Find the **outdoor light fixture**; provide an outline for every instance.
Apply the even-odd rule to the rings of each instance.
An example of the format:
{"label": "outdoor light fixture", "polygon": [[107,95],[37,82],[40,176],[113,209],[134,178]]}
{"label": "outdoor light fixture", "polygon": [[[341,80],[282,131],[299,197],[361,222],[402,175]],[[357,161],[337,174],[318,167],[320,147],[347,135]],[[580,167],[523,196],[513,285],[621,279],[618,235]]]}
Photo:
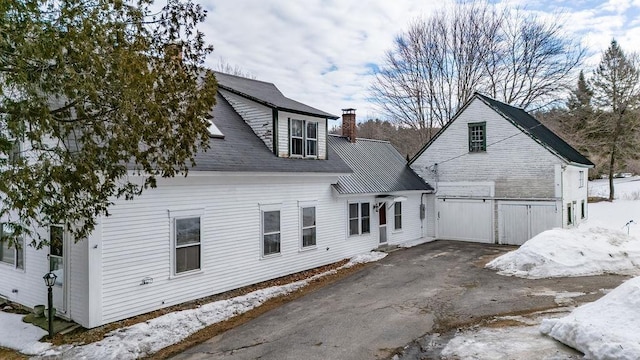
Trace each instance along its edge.
{"label": "outdoor light fixture", "polygon": [[48,289],[48,323],[49,339],[53,338],[54,333],[53,332],[53,307],[52,292],[52,288],[56,282],[57,276],[52,272],[48,272],[50,273],[45,274],[43,278]]}

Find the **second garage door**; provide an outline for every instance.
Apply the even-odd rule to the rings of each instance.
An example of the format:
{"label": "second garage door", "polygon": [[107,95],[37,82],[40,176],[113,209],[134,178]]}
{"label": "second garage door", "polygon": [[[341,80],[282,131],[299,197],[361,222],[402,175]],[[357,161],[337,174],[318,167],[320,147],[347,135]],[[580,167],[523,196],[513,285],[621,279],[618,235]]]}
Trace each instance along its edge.
{"label": "second garage door", "polygon": [[459,240],[486,243],[493,243],[493,204],[491,200],[438,198],[436,207],[437,235],[438,239]]}
{"label": "second garage door", "polygon": [[561,215],[558,214],[558,208],[554,202],[537,202],[533,203],[498,203],[499,225],[499,243],[504,244],[517,245],[521,245],[529,239],[543,231],[561,226]]}

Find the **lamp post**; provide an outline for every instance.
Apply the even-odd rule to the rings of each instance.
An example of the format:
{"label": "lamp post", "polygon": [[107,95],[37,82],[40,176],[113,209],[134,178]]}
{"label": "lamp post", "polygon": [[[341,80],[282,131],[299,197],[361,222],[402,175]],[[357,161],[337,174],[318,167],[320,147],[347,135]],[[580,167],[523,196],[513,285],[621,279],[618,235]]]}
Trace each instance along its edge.
{"label": "lamp post", "polygon": [[52,339],[54,334],[53,329],[53,309],[52,288],[56,282],[57,276],[52,272],[48,272],[50,273],[45,274],[43,278],[48,289],[48,326],[49,338]]}

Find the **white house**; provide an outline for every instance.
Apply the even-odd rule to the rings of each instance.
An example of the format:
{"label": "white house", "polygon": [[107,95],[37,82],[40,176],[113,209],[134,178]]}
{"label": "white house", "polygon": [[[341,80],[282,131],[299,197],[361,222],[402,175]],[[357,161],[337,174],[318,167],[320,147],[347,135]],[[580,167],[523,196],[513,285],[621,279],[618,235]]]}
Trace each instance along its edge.
{"label": "white house", "polygon": [[389,143],[355,138],[355,115],[352,110],[345,112],[346,137],[329,137],[327,121],[338,117],[287,98],[273,84],[224,74],[216,74],[219,84],[217,104],[212,111],[210,150],[197,154],[195,167],[190,170],[189,176],[158,180],[158,187],[131,201],[119,201],[109,209],[111,216],[101,217],[95,230],[87,239],[72,239],[59,225],[40,230],[55,246],[38,250],[28,246],[19,251],[0,244],[0,296],[29,307],[46,303],[47,295],[42,276],[51,270],[58,274],[58,282],[54,288],[54,303],[59,315],[90,328],[151,311],[327,264],[376,248],[381,244],[413,240],[429,234],[423,208],[433,189],[414,173]]}
{"label": "white house", "polygon": [[436,238],[503,244],[521,244],[542,231],[556,227],[572,227],[584,221],[588,215],[587,196],[587,170],[594,165],[586,158],[525,111],[476,93],[438,134],[426,144],[410,162],[411,169],[436,188],[433,218],[430,223],[436,229]]}

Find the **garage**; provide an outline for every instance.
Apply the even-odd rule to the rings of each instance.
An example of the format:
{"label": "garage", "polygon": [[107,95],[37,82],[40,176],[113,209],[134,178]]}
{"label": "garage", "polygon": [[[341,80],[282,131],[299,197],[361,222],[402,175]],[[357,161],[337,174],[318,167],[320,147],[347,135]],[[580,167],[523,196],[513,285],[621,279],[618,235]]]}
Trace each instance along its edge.
{"label": "garage", "polygon": [[552,228],[561,226],[561,216],[560,211],[555,202],[530,202],[528,203],[498,202],[499,244],[520,245],[541,232]]}
{"label": "garage", "polygon": [[436,205],[437,239],[458,240],[485,243],[494,243],[493,238],[493,201],[485,199],[437,198]]}

